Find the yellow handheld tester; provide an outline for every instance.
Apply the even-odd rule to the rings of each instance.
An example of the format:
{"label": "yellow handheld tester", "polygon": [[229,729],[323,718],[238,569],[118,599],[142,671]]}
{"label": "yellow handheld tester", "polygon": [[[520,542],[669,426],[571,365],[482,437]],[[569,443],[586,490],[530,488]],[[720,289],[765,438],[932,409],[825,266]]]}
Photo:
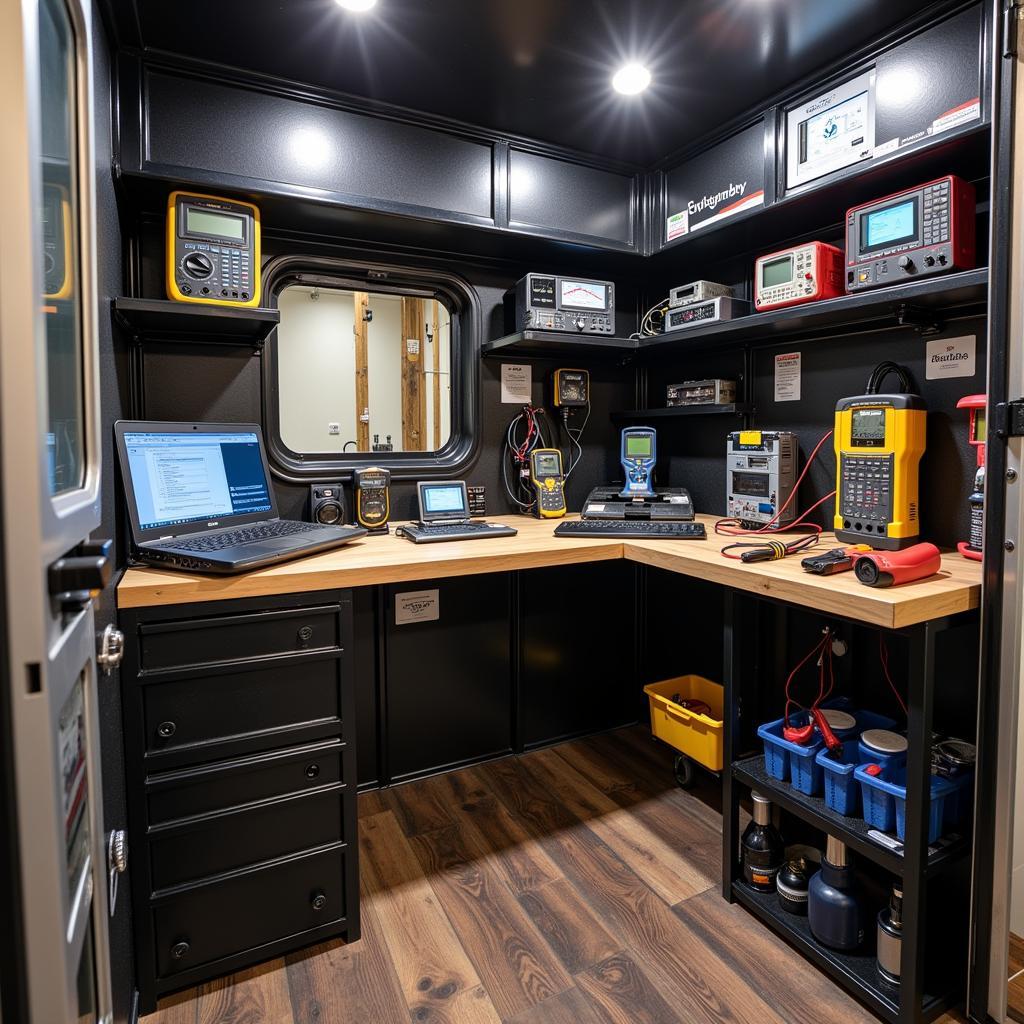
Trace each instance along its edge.
{"label": "yellow handheld tester", "polygon": [[166,237],[166,285],[168,297],[177,301],[244,307],[258,307],[261,293],[260,266],[260,216],[258,208],[250,203],[183,191],[173,191],[168,198]]}
{"label": "yellow handheld tester", "polygon": [[530,479],[536,494],[535,515],[540,518],[559,518],[565,515],[567,510],[564,493],[564,482],[561,452],[557,449],[534,448],[530,453]]}
{"label": "yellow handheld tester", "polygon": [[[848,543],[866,543],[875,549],[896,550],[917,543],[919,536],[919,463],[926,444],[926,407],[922,398],[914,394],[874,394],[872,383],[880,380],[878,367],[872,375],[867,394],[841,399],[836,406],[834,436],[837,466],[835,529],[836,538]],[[909,386],[905,371],[889,363],[885,373],[895,369]]]}
{"label": "yellow handheld tester", "polygon": [[63,185],[44,181],[42,219],[44,248],[43,252],[44,270],[44,298],[52,300],[64,300],[71,297],[73,285],[73,267],[71,210],[68,191]]}

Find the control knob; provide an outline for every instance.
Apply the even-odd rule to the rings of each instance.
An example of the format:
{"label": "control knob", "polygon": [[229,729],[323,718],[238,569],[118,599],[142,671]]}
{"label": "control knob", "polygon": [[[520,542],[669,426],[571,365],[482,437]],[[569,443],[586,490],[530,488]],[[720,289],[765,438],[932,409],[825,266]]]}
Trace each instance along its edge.
{"label": "control knob", "polygon": [[210,277],[214,271],[213,263],[209,256],[201,252],[191,252],[182,259],[182,268],[185,273],[194,279],[203,280]]}
{"label": "control knob", "polygon": [[913,259],[907,255],[901,255],[898,260],[898,266],[905,271],[912,272],[915,268]]}

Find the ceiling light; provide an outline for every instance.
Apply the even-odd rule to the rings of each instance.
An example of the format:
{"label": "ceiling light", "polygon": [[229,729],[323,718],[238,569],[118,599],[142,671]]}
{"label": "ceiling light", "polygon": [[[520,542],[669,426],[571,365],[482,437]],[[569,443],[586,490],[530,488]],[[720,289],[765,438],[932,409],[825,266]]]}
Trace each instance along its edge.
{"label": "ceiling light", "polygon": [[631,95],[638,94],[648,87],[652,78],[648,69],[639,63],[631,63],[623,66],[615,73],[612,79],[612,85],[620,94]]}
{"label": "ceiling light", "polygon": [[365,12],[376,6],[377,0],[334,0],[338,5],[346,10],[353,12]]}

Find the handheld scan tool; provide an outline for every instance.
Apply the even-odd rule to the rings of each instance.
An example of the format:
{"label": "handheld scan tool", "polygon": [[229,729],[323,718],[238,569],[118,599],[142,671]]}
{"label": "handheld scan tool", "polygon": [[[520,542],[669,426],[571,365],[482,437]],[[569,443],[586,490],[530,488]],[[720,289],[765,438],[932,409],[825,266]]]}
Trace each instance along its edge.
{"label": "handheld scan tool", "polygon": [[649,498],[657,496],[651,484],[656,461],[656,430],[648,427],[634,427],[621,430],[621,461],[625,478],[625,485],[619,496],[623,498]]}

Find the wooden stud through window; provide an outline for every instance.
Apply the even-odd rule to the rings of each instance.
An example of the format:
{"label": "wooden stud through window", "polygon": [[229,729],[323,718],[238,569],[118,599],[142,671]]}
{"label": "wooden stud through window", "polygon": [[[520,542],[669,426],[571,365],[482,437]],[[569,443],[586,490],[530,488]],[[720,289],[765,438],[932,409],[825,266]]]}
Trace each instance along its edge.
{"label": "wooden stud through window", "polygon": [[364,452],[370,450],[368,410],[369,400],[368,377],[368,324],[366,316],[369,304],[369,294],[364,292],[354,292],[353,296],[354,302],[354,322],[353,326],[354,338],[356,429],[357,451]]}

